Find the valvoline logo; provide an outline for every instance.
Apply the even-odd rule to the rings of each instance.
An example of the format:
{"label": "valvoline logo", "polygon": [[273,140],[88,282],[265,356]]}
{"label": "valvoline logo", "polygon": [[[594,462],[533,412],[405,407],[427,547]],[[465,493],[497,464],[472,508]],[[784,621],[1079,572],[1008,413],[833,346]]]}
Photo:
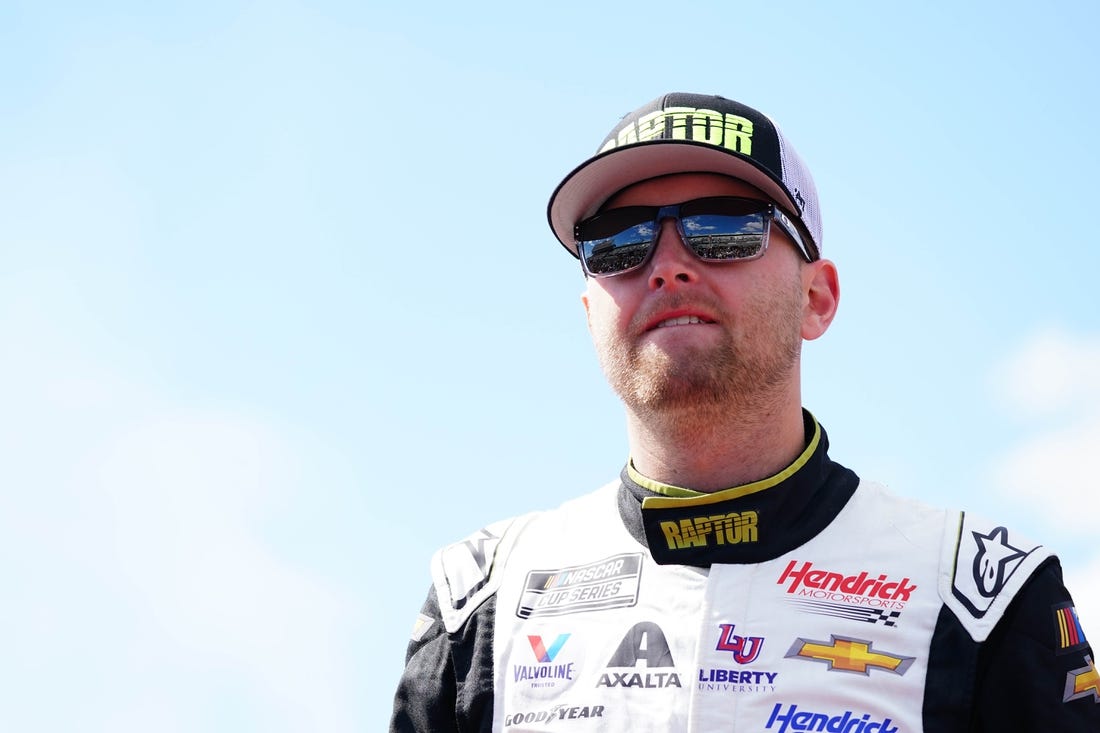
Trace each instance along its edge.
{"label": "valvoline logo", "polygon": [[560,652],[572,634],[562,633],[553,638],[547,646],[547,640],[539,635],[528,635],[527,640],[536,663],[532,664],[519,664],[513,665],[514,682],[527,682],[532,688],[541,687],[555,687],[564,682],[573,680],[576,672],[574,662],[559,659]]}
{"label": "valvoline logo", "polygon": [[548,663],[553,662],[558,653],[571,635],[567,633],[558,635],[548,648],[546,646],[541,636],[531,635],[527,637],[533,652],[537,661],[541,663]]}

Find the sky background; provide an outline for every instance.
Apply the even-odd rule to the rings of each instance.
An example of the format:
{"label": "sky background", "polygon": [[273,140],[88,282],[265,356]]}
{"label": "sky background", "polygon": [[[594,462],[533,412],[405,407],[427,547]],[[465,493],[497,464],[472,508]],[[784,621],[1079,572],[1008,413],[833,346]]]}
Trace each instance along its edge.
{"label": "sky background", "polygon": [[832,2],[522,3],[228,2],[4,2],[0,8],[0,730],[23,731],[369,731],[385,729],[408,635],[427,589],[430,553],[495,519],[554,504],[613,479],[627,456],[622,411],[597,367],[580,304],[582,274],[545,225],[546,199],[563,175],[588,156],[622,115],[669,90],[724,94],[773,115],[814,172],[823,208],[825,254],[838,264],[843,296],[831,331],[804,349],[804,402],[828,429],[835,459],[905,494],[990,516],[1058,550],[1087,633],[1100,634],[1100,566],[1092,464],[1100,444],[1100,331],[1095,316],[1100,254],[1096,217],[1098,4],[1090,2]]}

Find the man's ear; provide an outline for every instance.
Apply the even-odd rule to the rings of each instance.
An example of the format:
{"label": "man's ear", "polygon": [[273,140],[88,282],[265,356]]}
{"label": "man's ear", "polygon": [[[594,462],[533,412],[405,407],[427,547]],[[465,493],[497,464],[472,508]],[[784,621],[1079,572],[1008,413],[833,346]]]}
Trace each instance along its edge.
{"label": "man's ear", "polygon": [[840,295],[839,281],[836,266],[831,261],[823,259],[804,265],[802,271],[804,302],[801,334],[803,339],[812,340],[823,335],[831,323],[836,313]]}

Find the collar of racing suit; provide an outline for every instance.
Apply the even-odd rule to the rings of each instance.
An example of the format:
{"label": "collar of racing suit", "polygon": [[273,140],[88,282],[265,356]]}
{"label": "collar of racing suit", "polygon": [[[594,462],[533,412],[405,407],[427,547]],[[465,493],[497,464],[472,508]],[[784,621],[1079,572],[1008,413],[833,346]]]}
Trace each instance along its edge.
{"label": "collar of racing suit", "polygon": [[804,544],[830,524],[856,490],[858,478],[854,472],[828,459],[828,436],[809,411],[803,410],[807,448],[783,471],[759,481],[711,493],[700,493],[651,481],[637,473],[629,462],[622,472],[618,499],[619,511],[627,529],[640,543],[647,545],[657,563],[706,567],[716,563],[758,563],[778,557]]}

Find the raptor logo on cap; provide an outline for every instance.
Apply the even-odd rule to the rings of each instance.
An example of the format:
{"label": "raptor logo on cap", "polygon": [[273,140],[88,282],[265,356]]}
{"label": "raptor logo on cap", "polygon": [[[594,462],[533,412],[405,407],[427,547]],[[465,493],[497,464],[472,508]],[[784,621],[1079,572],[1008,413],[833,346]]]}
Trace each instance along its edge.
{"label": "raptor logo on cap", "polygon": [[752,155],[753,122],[745,117],[729,113],[724,114],[713,110],[691,107],[670,107],[652,112],[632,121],[621,129],[614,138],[606,142],[600,152],[624,145],[658,139],[687,140],[709,144],[748,156]]}

